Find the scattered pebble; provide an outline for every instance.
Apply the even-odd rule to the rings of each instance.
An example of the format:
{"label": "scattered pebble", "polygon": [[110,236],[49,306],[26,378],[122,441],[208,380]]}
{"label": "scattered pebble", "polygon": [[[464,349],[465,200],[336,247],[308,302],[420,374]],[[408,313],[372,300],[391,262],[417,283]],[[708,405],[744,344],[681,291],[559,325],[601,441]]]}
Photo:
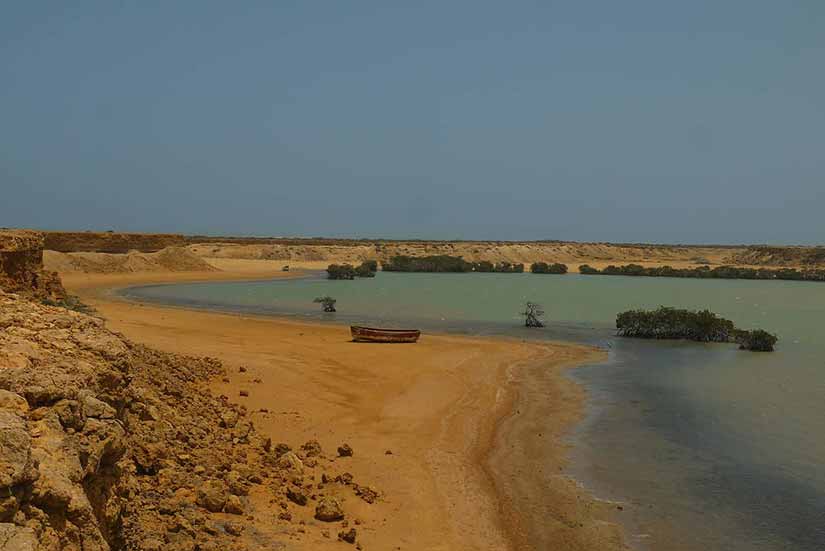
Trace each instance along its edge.
{"label": "scattered pebble", "polygon": [[347,531],[343,531],[339,532],[338,536],[339,540],[341,540],[351,544],[355,543],[356,537],[357,536],[356,531],[353,527]]}

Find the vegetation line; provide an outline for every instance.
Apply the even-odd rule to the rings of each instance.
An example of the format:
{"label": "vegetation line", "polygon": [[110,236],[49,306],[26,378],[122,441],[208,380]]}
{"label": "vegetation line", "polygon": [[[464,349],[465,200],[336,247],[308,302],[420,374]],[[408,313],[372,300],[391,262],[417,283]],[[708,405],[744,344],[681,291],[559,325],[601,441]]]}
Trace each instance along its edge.
{"label": "vegetation line", "polygon": [[579,266],[579,273],[586,275],[613,275],[651,277],[669,277],[707,279],[729,279],[774,280],[814,281],[825,282],[825,270],[810,269],[802,270],[791,268],[772,269],[766,268],[747,268],[731,266],[721,266],[713,268],[702,266],[694,268],[674,268],[670,266],[652,267],[646,267],[635,264],[629,264],[621,266],[610,265],[600,270],[586,264]]}

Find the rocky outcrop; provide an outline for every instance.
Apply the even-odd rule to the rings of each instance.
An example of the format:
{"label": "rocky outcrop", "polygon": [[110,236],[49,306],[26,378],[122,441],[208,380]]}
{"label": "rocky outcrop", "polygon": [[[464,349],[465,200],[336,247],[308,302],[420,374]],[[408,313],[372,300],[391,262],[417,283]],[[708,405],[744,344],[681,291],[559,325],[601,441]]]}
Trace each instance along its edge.
{"label": "rocky outcrop", "polygon": [[[133,343],[106,328],[98,318],[0,291],[0,551],[161,551],[281,549],[281,543],[263,535],[277,522],[279,531],[297,524],[292,538],[313,537],[307,529],[321,530],[329,522],[345,521],[346,496],[373,504],[379,493],[368,486],[359,486],[348,473],[333,477],[321,471],[335,465],[336,457],[326,457],[319,442],[310,439],[294,453],[288,445],[259,437],[244,407],[210,394],[206,381],[225,372],[215,359],[187,357],[160,352]],[[256,512],[252,495],[268,509]]]}
{"label": "rocky outcrop", "polygon": [[42,233],[28,230],[0,230],[0,289],[10,292],[18,293],[42,299],[61,300],[67,296],[56,273],[43,270],[43,247],[44,241]]}
{"label": "rocky outcrop", "polygon": [[[264,480],[263,463],[248,460],[262,447],[243,411],[211,396],[201,385],[223,368],[215,360],[181,357],[149,350],[105,329],[101,320],[61,308],[46,306],[0,291],[0,549],[76,549],[80,551],[103,551],[111,549],[150,549],[154,540],[172,549],[193,549],[200,541],[224,550],[235,537],[210,523],[210,513],[243,513],[244,503],[236,494]],[[220,426],[230,410],[236,419],[232,428]]]}

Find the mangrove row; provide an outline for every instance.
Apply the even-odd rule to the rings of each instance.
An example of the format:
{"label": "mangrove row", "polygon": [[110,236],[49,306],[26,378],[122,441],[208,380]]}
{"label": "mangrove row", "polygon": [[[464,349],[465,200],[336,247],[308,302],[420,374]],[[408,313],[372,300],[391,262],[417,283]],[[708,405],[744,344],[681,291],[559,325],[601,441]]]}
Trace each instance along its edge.
{"label": "mangrove row", "polygon": [[585,264],[579,267],[580,273],[586,275],[612,275],[654,277],[668,277],[710,279],[735,279],[768,280],[825,281],[825,270],[812,269],[800,270],[789,268],[772,269],[768,268],[748,268],[732,266],[720,266],[713,268],[702,266],[694,268],[674,268],[670,266],[646,267],[636,264],[630,264],[619,266],[610,265],[600,270]]}

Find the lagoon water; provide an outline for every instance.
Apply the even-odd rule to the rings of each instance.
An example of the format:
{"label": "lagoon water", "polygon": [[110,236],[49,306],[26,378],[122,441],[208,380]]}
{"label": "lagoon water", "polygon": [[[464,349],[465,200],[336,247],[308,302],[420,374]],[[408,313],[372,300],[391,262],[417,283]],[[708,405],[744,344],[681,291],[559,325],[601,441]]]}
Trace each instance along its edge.
{"label": "lagoon water", "polygon": [[[578,341],[609,348],[608,363],[577,368],[569,373],[590,390],[589,415],[574,434],[574,475],[598,496],[624,502],[623,513],[632,544],[640,548],[690,550],[777,550],[820,551],[825,549],[825,284],[801,282],[722,280],[523,274],[416,274],[378,273],[375,279],[331,282],[320,277],[290,280],[159,285],[129,289],[123,293],[134,299],[221,310],[397,326],[415,326],[438,331]],[[613,337],[615,313],[631,308],[648,308],[660,305],[712,310],[745,328],[765,328],[781,337],[776,353],[764,354],[738,351],[734,345],[638,341]],[[539,331],[520,328],[518,310],[525,300],[537,301],[546,307],[548,327]],[[330,294],[338,300],[339,313],[325,316],[312,298]]]}

